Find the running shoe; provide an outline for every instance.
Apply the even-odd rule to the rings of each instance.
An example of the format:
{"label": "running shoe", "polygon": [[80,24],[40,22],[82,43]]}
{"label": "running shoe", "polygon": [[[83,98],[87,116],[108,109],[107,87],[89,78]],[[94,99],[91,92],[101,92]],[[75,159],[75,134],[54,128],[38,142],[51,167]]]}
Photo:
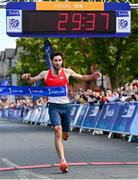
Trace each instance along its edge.
{"label": "running shoe", "polygon": [[68,165],[66,161],[62,162],[60,164],[60,169],[63,173],[67,173],[68,171]]}

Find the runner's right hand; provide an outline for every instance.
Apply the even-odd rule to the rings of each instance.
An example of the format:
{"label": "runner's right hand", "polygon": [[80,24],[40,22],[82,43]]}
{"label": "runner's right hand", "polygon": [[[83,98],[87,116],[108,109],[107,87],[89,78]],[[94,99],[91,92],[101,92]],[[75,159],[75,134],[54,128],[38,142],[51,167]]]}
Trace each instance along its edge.
{"label": "runner's right hand", "polygon": [[27,81],[28,80],[30,79],[31,75],[30,73],[26,73],[21,76],[22,79]]}

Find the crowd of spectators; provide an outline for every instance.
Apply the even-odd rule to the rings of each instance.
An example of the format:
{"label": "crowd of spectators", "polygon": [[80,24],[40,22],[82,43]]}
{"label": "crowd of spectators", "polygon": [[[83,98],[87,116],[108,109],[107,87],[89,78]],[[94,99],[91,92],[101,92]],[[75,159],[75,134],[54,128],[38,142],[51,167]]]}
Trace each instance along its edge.
{"label": "crowd of spectators", "polygon": [[19,97],[15,97],[18,98],[14,100],[16,101],[10,101],[8,98],[8,96],[3,96],[2,98],[1,96],[0,105],[0,110],[4,108],[5,109],[9,108],[10,109],[20,109],[22,114],[21,117],[23,116],[23,113],[27,114],[27,112],[31,109],[35,109],[36,107],[39,108],[39,107],[41,108],[42,106],[45,107],[47,106],[47,97],[36,97],[38,98],[34,97],[36,98],[29,96]]}
{"label": "crowd of spectators", "polygon": [[81,88],[75,93],[71,92],[70,94],[70,98],[72,103],[76,103],[76,104],[80,103],[84,104],[85,103],[93,104],[94,103],[98,103],[103,104],[105,102],[123,102],[138,101],[138,80],[136,79],[129,83],[124,83],[126,84],[122,87],[115,89],[111,90],[113,89],[99,90],[101,89],[95,90],[87,89],[86,91]]}

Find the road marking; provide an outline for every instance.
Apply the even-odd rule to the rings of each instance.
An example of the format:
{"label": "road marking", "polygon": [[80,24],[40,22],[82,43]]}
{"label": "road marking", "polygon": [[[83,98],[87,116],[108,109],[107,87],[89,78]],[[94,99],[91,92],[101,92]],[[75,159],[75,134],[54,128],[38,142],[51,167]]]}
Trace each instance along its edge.
{"label": "road marking", "polygon": [[[31,176],[35,179],[46,179],[53,180],[49,178],[50,177],[45,176],[32,172],[28,170],[22,170],[20,171],[19,169],[18,171],[14,171],[16,176],[20,179],[27,179]],[[10,161],[6,158],[2,158],[1,161],[5,163],[8,167],[13,167],[14,168],[18,167],[18,165]]]}

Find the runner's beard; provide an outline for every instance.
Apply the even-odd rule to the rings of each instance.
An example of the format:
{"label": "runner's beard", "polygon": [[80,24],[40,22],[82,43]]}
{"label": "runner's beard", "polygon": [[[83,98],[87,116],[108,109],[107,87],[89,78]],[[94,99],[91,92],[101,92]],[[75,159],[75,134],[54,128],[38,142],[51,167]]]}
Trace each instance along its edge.
{"label": "runner's beard", "polygon": [[58,66],[53,66],[54,70],[57,75],[59,74],[59,70],[61,69],[62,65],[56,65]]}

